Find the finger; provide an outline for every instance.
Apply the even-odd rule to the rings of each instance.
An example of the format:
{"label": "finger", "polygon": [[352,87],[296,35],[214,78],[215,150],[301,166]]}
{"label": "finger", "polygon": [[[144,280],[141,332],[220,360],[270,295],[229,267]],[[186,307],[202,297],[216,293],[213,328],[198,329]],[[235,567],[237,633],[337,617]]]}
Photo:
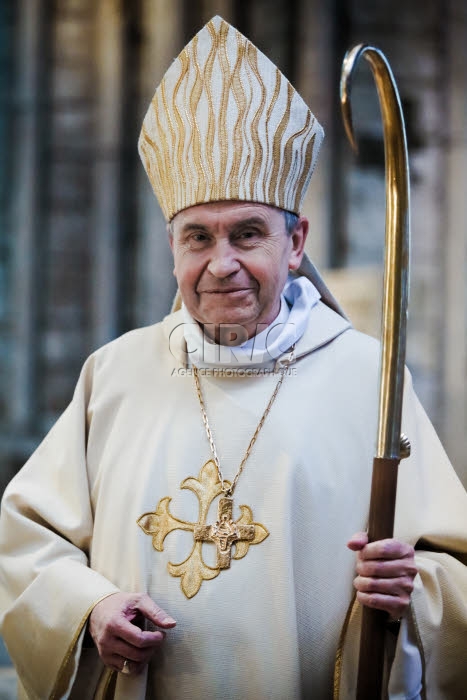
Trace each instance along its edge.
{"label": "finger", "polygon": [[389,578],[385,579],[381,578],[374,578],[357,576],[354,581],[354,586],[357,591],[368,593],[380,593],[393,596],[401,596],[410,595],[414,589],[413,579],[409,577]]}
{"label": "finger", "polygon": [[401,559],[391,560],[363,560],[359,558],[356,565],[356,570],[357,574],[364,577],[377,578],[392,578],[409,577],[413,579],[416,575],[418,570],[414,562],[410,560]]}
{"label": "finger", "polygon": [[176,622],[170,615],[157,605],[154,602],[149,596],[143,595],[138,602],[137,607],[138,609],[145,617],[156,625],[165,629],[172,628],[176,625]]}
{"label": "finger", "polygon": [[109,654],[101,653],[100,656],[102,661],[105,666],[121,673],[125,659],[120,656],[116,654]]}
{"label": "finger", "polygon": [[366,532],[358,532],[353,535],[347,543],[347,547],[353,551],[358,551],[362,549],[367,545],[368,541],[368,536]]}
{"label": "finger", "polygon": [[123,657],[116,654],[114,654],[108,657],[108,662],[104,661],[105,665],[119,672],[119,673],[123,673],[124,666],[126,660],[126,667],[128,675],[136,675],[142,672],[147,664],[136,663]]}
{"label": "finger", "polygon": [[155,647],[159,645],[165,637],[164,631],[158,630],[151,631],[141,630],[138,626],[133,624],[126,618],[122,617],[117,620],[108,628],[106,638],[108,644],[112,644],[115,639],[120,639],[140,649]]}
{"label": "finger", "polygon": [[152,657],[156,648],[162,644],[162,641],[156,646],[145,648],[139,648],[127,643],[121,639],[114,639],[112,644],[108,651],[113,654],[117,654],[133,662],[147,664]]}
{"label": "finger", "polygon": [[361,604],[373,609],[377,609],[385,611],[394,619],[398,619],[404,615],[410,603],[410,596],[390,596],[382,594],[359,592],[357,594],[357,599]]}
{"label": "finger", "polygon": [[410,545],[392,538],[380,540],[367,544],[362,550],[360,554],[362,559],[395,559],[414,558],[414,548]]}

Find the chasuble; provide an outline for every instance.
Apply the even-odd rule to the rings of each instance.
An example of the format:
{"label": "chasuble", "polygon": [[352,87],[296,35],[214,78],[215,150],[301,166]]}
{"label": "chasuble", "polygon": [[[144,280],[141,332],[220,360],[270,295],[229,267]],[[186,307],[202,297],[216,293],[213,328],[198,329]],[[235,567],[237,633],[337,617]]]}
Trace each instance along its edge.
{"label": "chasuble", "polygon": [[[280,700],[353,698],[358,609],[345,619],[353,598],[354,556],[344,545],[352,533],[366,528],[377,412],[379,343],[355,331],[346,320],[320,301],[312,308],[308,325],[295,350],[296,357],[239,480],[233,507],[222,503],[185,349],[177,331],[183,320],[182,312],[171,313],[161,324],[133,331],[95,352],[85,364],[71,404],[5,493],[0,532],[2,633],[21,680],[20,698],[113,698],[117,700],[203,698],[207,700]],[[403,426],[412,443],[412,455],[400,467],[395,536],[416,545],[418,570],[410,620],[423,663],[423,696],[430,700],[456,700],[467,688],[466,665],[461,659],[467,645],[467,498],[406,376]],[[129,677],[104,668],[95,649],[83,644],[87,618],[97,601],[116,591],[146,592],[178,622],[143,674]],[[200,378],[226,480],[231,480],[278,379],[272,361],[249,369],[258,371],[206,372]],[[396,637],[390,696],[398,699],[403,655]]]}

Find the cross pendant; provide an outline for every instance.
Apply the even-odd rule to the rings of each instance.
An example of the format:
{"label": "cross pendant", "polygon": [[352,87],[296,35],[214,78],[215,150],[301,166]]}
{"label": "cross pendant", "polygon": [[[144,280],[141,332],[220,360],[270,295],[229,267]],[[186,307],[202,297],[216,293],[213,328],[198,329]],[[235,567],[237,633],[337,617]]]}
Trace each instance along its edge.
{"label": "cross pendant", "polygon": [[231,551],[232,545],[239,541],[252,541],[255,536],[255,525],[240,525],[233,521],[233,499],[224,497],[219,500],[218,509],[218,517],[215,525],[196,525],[194,529],[194,541],[209,542],[216,544],[217,552],[217,567],[220,569],[230,568],[231,558]]}

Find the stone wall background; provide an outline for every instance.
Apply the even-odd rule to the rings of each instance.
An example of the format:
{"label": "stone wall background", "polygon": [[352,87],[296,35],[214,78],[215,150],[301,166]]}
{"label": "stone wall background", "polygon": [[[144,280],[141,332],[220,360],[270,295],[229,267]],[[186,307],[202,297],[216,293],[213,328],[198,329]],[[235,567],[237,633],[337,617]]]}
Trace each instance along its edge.
{"label": "stone wall background", "polygon": [[3,0],[0,11],[0,491],[69,402],[82,362],[93,349],[131,328],[159,320],[167,312],[175,289],[163,219],[138,159],[136,143],[144,113],[161,76],[185,43],[213,14],[222,14],[264,50],[296,85],[328,132],[304,211],[311,220],[310,252],[359,328],[377,334],[384,221],[384,172],[379,111],[370,71],[362,65],[354,85],[353,102],[361,154],[355,159],[346,143],[338,109],[338,83],[342,58],[347,47],[360,42],[374,43],[386,53],[396,76],[406,115],[412,186],[413,258],[408,357],[417,390],[462,479],[467,483],[466,432],[466,306],[467,152],[466,141],[467,11],[463,0],[419,0],[376,3],[369,0],[115,0]]}

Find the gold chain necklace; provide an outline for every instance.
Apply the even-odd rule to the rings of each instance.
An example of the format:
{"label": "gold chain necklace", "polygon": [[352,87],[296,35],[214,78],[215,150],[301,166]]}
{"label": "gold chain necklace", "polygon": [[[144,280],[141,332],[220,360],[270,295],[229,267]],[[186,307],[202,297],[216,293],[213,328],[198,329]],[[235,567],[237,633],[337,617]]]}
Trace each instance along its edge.
{"label": "gold chain necklace", "polygon": [[[285,373],[294,359],[294,344],[287,359],[280,363],[280,376],[271,397],[251,439],[237,472],[231,484],[224,479],[207,415],[197,367],[193,365],[193,370],[197,393],[207,437],[211,448],[212,458],[201,468],[198,477],[189,477],[182,482],[181,487],[189,489],[195,493],[199,501],[199,517],[197,523],[184,521],[173,517],[169,510],[170,497],[161,498],[155,511],[145,513],[138,519],[138,523],[145,533],[152,536],[154,549],[162,551],[165,537],[173,530],[192,531],[195,544],[188,558],[178,564],[169,563],[168,570],[172,576],[181,577],[181,589],[189,599],[198,592],[203,581],[215,578],[222,570],[231,568],[231,558],[242,559],[248,552],[250,546],[259,544],[270,535],[265,526],[254,521],[251,507],[244,505],[240,506],[241,516],[235,521],[233,510],[233,493],[246,462],[275,400],[285,377]],[[202,549],[203,542],[216,545],[217,559],[217,567],[207,566],[203,560]],[[214,525],[207,524],[206,519],[210,506],[218,496],[217,520]],[[235,547],[234,554],[231,547]]]}
{"label": "gold chain necklace", "polygon": [[203,397],[199,375],[197,366],[193,365],[194,378],[204,426],[210,447],[214,463],[216,467],[221,487],[225,497],[231,499],[239,478],[242,472],[254,445],[282,385],[287,370],[294,359],[295,343],[291,349],[289,356],[286,360],[281,362],[280,371],[280,377],[248,445],[247,449],[234,478],[231,484],[224,479],[214,440],[207,415],[205,402]]}

